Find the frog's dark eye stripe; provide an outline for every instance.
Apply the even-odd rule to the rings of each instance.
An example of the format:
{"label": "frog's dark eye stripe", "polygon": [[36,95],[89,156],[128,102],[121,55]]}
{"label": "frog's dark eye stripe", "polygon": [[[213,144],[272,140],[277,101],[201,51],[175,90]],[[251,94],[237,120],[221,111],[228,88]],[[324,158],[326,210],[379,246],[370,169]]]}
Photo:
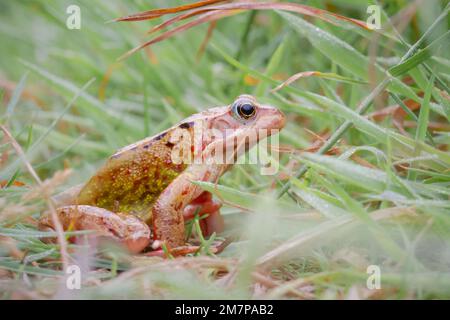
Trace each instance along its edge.
{"label": "frog's dark eye stripe", "polygon": [[253,117],[256,113],[256,107],[252,101],[244,100],[238,100],[233,104],[232,109],[235,116],[241,119],[246,120],[247,120]]}

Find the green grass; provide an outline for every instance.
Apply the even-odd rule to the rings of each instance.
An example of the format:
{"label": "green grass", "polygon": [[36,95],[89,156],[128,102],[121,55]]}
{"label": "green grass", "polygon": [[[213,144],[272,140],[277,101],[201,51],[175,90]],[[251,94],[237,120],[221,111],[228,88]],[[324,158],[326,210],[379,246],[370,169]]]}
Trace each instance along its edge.
{"label": "green grass", "polygon": [[[375,38],[374,33],[340,21],[337,25],[287,12],[275,11],[247,12],[220,20],[200,60],[196,55],[208,28],[204,24],[140,51],[119,63],[116,58],[150,38],[144,34],[155,22],[104,23],[114,18],[153,8],[175,6],[182,1],[78,1],[82,14],[82,30],[68,30],[65,26],[66,8],[72,1],[40,1],[0,2],[0,120],[18,142],[45,187],[39,187],[6,137],[0,136],[0,180],[4,186],[0,191],[0,297],[5,298],[213,298],[400,299],[450,299],[450,135],[448,8],[442,0],[419,8],[404,29],[390,29],[390,18],[405,11],[408,1],[385,1],[382,14],[384,30]],[[167,259],[131,256],[116,246],[103,244],[94,250],[83,244],[68,244],[69,263],[83,266],[82,290],[65,290],[59,244],[48,244],[41,240],[56,233],[37,231],[35,220],[47,207],[43,191],[55,194],[87,180],[114,150],[159,132],[191,114],[210,107],[229,104],[241,93],[248,93],[283,110],[289,119],[279,138],[282,145],[290,150],[304,150],[318,144],[317,134],[328,139],[315,153],[282,153],[280,159],[280,176],[261,176],[256,165],[237,165],[220,179],[219,185],[202,182],[197,183],[226,202],[222,210],[227,230],[211,239],[200,238],[202,251],[192,257]],[[301,3],[365,21],[366,7],[374,1],[336,0],[326,2],[310,0]],[[369,265],[379,265],[381,272],[381,290],[369,290],[366,285]],[[275,92],[271,90],[293,74],[317,70],[320,75],[303,78]],[[392,113],[381,119],[375,115],[393,104],[404,111],[403,124],[398,126]],[[235,240],[219,255],[211,255],[210,246],[225,236]],[[198,218],[189,225],[189,232],[199,234]],[[72,174],[67,178],[54,174],[70,167]],[[412,110],[407,107],[416,102],[422,107]]]}

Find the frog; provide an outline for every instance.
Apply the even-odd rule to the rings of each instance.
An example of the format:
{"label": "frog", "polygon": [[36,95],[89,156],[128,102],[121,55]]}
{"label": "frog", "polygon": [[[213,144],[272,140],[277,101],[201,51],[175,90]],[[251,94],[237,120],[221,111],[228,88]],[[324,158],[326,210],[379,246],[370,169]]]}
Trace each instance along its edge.
{"label": "frog", "polygon": [[[218,150],[229,149],[231,144],[233,160],[257,144],[260,139],[258,134],[254,140],[246,138],[250,131],[265,130],[268,136],[281,130],[285,124],[285,115],[276,107],[258,103],[255,97],[247,94],[241,94],[229,105],[206,109],[190,116],[168,129],[118,150],[83,184],[71,188],[54,197],[55,211],[63,230],[93,230],[95,235],[119,242],[132,253],[149,252],[178,252],[185,253],[191,251],[177,249],[190,248],[185,235],[185,223],[195,217],[201,217],[201,231],[205,237],[224,230],[224,220],[220,213],[221,202],[214,199],[211,193],[202,189],[195,181],[215,182],[233,166],[233,161],[211,161]],[[50,211],[41,215],[38,224],[41,230],[56,230]]]}

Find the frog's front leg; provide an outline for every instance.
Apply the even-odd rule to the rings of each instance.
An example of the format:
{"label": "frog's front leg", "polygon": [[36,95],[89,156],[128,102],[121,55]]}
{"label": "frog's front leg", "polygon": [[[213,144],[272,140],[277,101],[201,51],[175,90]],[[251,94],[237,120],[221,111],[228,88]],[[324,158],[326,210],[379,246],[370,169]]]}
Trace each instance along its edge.
{"label": "frog's front leg", "polygon": [[[148,246],[151,241],[151,234],[149,226],[137,217],[129,214],[115,213],[105,209],[93,206],[85,205],[67,205],[56,209],[57,214],[64,230],[92,230],[96,232],[96,236],[111,238],[123,244],[133,253],[138,253]],[[44,230],[49,228],[55,230],[50,213],[44,213],[39,221],[39,229]]]}
{"label": "frog's front leg", "polygon": [[161,194],[152,208],[153,240],[155,240],[154,249],[161,246],[163,242],[170,248],[182,247],[185,243],[185,232],[183,211],[188,204],[201,193],[201,190],[190,182],[188,177],[189,176],[183,173],[174,180]]}
{"label": "frog's front leg", "polygon": [[[170,248],[182,247],[185,243],[185,228],[184,226],[185,218],[192,218],[201,204],[203,209],[200,208],[200,214],[207,213],[211,215],[210,228],[213,228],[213,221],[218,215],[218,210],[221,206],[212,201],[211,197],[206,192],[205,197],[200,197],[203,193],[202,189],[191,182],[194,181],[214,181],[220,174],[220,169],[212,166],[200,165],[192,165],[191,167],[176,178],[160,195],[152,209],[153,233],[154,240],[158,240],[164,243]],[[205,229],[206,233],[209,233],[209,229]]]}
{"label": "frog's front leg", "polygon": [[[203,236],[209,236],[216,232],[222,232],[224,228],[224,223],[223,218],[220,214],[220,208],[222,204],[212,199],[212,194],[207,191],[202,191],[200,195],[189,203],[184,209],[182,214],[185,222],[192,219],[197,215],[201,217],[207,214],[206,218],[200,219],[200,226]],[[170,254],[175,257],[178,256],[182,256],[195,253],[200,250],[200,246],[186,245],[174,245],[169,238],[165,238],[163,233],[160,239],[154,239],[165,241],[169,246]],[[156,241],[152,244],[155,250],[146,254],[149,256],[157,256],[164,257],[166,256],[162,249],[159,249],[161,245],[161,241]],[[217,247],[210,248],[210,252],[216,253],[221,250]],[[194,194],[197,194],[198,190],[196,190]],[[167,214],[167,212],[163,212],[162,214]],[[152,214],[156,214],[154,210]],[[183,230],[183,236],[184,234],[184,228]]]}
{"label": "frog's front leg", "polygon": [[[212,193],[203,190],[200,195],[189,203],[183,210],[183,217],[184,221],[192,220],[197,214],[201,217],[207,214],[206,218],[200,219],[200,226],[203,235],[209,236],[215,232],[222,232],[224,228],[224,222],[219,210],[222,204],[212,199]],[[172,256],[181,256],[198,252],[200,248],[199,246],[186,245],[174,246],[167,239],[162,237],[160,240],[164,241],[169,244],[169,251]],[[159,256],[164,257],[165,253],[159,248],[161,245],[161,241],[155,241],[153,244],[155,251],[150,252],[146,255],[153,256]],[[211,252],[217,253],[219,250],[215,248],[211,248]]]}

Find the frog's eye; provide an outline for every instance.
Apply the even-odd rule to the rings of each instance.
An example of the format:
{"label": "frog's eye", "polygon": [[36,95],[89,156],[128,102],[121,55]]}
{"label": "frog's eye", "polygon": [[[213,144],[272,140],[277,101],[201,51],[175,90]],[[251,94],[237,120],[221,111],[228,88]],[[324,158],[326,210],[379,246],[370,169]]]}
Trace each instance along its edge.
{"label": "frog's eye", "polygon": [[247,120],[253,117],[256,113],[256,107],[252,102],[248,101],[237,101],[233,104],[232,108],[235,115],[236,116],[241,119],[246,120]]}

